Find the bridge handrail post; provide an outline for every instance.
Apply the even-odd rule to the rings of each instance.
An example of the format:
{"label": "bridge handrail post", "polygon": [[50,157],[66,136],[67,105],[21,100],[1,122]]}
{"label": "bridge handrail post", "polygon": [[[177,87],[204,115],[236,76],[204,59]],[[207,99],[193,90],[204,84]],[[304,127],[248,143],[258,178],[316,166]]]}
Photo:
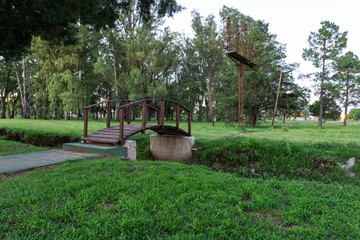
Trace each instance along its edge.
{"label": "bridge handrail post", "polygon": [[164,128],[164,119],[165,105],[165,101],[163,98],[161,101],[160,119],[160,125],[163,130]]}
{"label": "bridge handrail post", "polygon": [[[127,108],[127,124],[130,124],[131,120],[131,106],[130,104]],[[129,101],[128,103],[130,103]]]}
{"label": "bridge handrail post", "polygon": [[160,120],[161,116],[160,118],[160,111],[157,111],[157,123],[159,127],[161,123]]}
{"label": "bridge handrail post", "polygon": [[189,110],[188,115],[188,133],[190,137],[191,135],[191,114]]}
{"label": "bridge handrail post", "polygon": [[83,134],[85,138],[87,136],[88,128],[88,108],[85,108],[84,111],[84,132]]}
{"label": "bridge handrail post", "polygon": [[180,116],[180,108],[179,104],[176,104],[176,129],[179,130],[179,126]]}
{"label": "bridge handrail post", "polygon": [[147,111],[146,106],[147,108],[146,104],[146,100],[142,102],[142,132],[144,135],[146,128],[146,117],[147,113],[146,109]]}
{"label": "bridge handrail post", "polygon": [[107,125],[106,125],[108,129],[110,127],[111,123],[111,103],[109,100],[107,103]]}
{"label": "bridge handrail post", "polygon": [[119,130],[119,136],[120,144],[123,145],[124,143],[124,109],[122,108],[120,108],[119,115],[119,123],[120,121]]}

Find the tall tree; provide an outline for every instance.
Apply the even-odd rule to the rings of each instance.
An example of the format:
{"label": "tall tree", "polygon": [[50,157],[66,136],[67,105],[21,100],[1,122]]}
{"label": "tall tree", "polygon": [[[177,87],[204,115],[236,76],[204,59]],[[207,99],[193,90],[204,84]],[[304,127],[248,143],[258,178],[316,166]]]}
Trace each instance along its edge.
{"label": "tall tree", "polygon": [[208,96],[207,100],[208,104],[208,113],[209,119],[212,123],[214,127],[214,121],[213,102],[212,98],[213,90],[215,86],[215,80],[217,71],[218,73],[219,67],[223,61],[224,56],[223,55],[222,43],[219,38],[219,34],[216,28],[215,20],[213,15],[209,15],[206,19],[203,19],[197,11],[192,11],[192,27],[195,34],[193,41],[192,41],[197,51],[197,55],[199,56],[200,67],[201,66],[200,70],[203,75],[203,78],[206,83],[206,85]]}
{"label": "tall tree", "polygon": [[325,81],[329,78],[330,66],[326,65],[330,61],[335,60],[346,46],[347,44],[347,32],[340,32],[339,27],[334,23],[327,21],[323,21],[321,24],[321,28],[316,32],[311,32],[308,38],[309,48],[303,49],[303,59],[307,61],[311,61],[314,67],[321,69],[320,91],[319,104],[319,119],[318,128],[322,128],[323,112],[323,98],[325,89],[324,86]]}
{"label": "tall tree", "polygon": [[[324,94],[323,99],[323,104],[324,102],[323,109],[324,109],[323,120],[339,120],[341,116],[341,109],[340,107],[333,98],[331,92],[328,92]],[[319,117],[320,113],[320,101],[316,101],[312,104],[311,104],[309,108],[311,115],[318,117]]]}
{"label": "tall tree", "polygon": [[127,56],[129,59],[128,63],[131,68],[129,74],[125,79],[125,85],[128,89],[130,98],[137,99],[137,98],[160,97],[165,97],[167,94],[166,86],[170,83],[170,80],[175,71],[178,59],[178,47],[175,42],[176,34],[175,35],[167,29],[161,32],[156,36],[154,32],[149,29],[143,28],[136,28],[136,36],[132,44],[128,43],[126,45]]}
{"label": "tall tree", "polygon": [[206,107],[203,106],[206,96],[206,84],[203,80],[203,76],[201,72],[201,68],[202,68],[197,51],[197,50],[192,41],[192,39],[183,36],[181,40],[180,57],[180,62],[176,71],[176,86],[173,87],[177,90],[170,92],[174,95],[172,97],[184,103],[191,110],[192,114],[192,118],[197,121],[206,121]]}
{"label": "tall tree", "polygon": [[347,122],[348,105],[355,105],[360,102],[360,62],[358,57],[352,52],[346,52],[345,55],[338,57],[334,63],[334,68],[337,72],[333,78],[338,84],[342,97],[341,99],[344,105],[345,111],[344,126],[346,126]]}
{"label": "tall tree", "polygon": [[[21,63],[18,63],[18,65],[14,65],[17,80],[19,89],[22,106],[22,117],[25,118],[30,118],[30,113],[29,96],[28,87],[29,85],[27,73],[27,62],[25,58],[26,57],[23,57]],[[19,69],[20,67],[22,73],[20,79]]]}
{"label": "tall tree", "polygon": [[356,121],[360,119],[360,109],[351,109],[348,116],[347,116],[349,119],[356,120]]}
{"label": "tall tree", "polygon": [[293,82],[287,82],[281,86],[281,93],[280,93],[278,109],[279,111],[283,116],[283,122],[285,122],[286,116],[295,116],[301,114],[304,107],[308,104],[309,94],[309,90],[305,88],[303,88]]}
{"label": "tall tree", "polygon": [[[1,114],[1,118],[6,118],[6,104],[10,105],[10,102],[6,103],[6,99],[9,98],[9,94],[16,89],[16,82],[13,74],[12,74],[14,69],[13,68],[12,63],[4,60],[0,61],[0,96]],[[9,119],[11,116],[11,114],[8,114]]]}

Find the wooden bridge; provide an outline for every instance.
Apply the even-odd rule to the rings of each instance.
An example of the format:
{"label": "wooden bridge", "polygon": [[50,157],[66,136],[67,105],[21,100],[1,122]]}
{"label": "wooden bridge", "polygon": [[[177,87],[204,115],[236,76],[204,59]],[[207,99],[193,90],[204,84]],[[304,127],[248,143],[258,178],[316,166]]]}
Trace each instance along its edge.
{"label": "wooden bridge", "polygon": [[[118,99],[105,101],[84,107],[84,130],[83,137],[80,139],[84,142],[98,143],[118,145],[122,145],[125,139],[139,132],[145,133],[146,130],[151,130],[161,135],[165,134],[170,135],[191,136],[191,113],[187,108],[179,103],[169,99],[159,98],[153,98],[149,99],[144,99],[136,101],[125,99]],[[106,128],[100,130],[88,135],[88,117],[89,109],[93,107],[98,107],[106,104],[106,116],[107,114]],[[175,121],[177,126],[164,125],[165,109],[165,102],[175,105],[176,113]],[[113,102],[126,102],[126,104],[120,106],[114,111],[119,110],[119,125],[111,126],[111,111]],[[142,110],[141,117],[142,115],[141,124],[131,124],[131,117],[132,107],[137,105],[141,105]],[[187,132],[179,128],[180,118],[180,112],[182,108],[187,114],[188,127]],[[157,112],[157,125],[147,125],[149,108]],[[157,108],[147,103],[160,101],[160,112]],[[125,124],[125,108],[126,110],[126,118],[127,124]]]}

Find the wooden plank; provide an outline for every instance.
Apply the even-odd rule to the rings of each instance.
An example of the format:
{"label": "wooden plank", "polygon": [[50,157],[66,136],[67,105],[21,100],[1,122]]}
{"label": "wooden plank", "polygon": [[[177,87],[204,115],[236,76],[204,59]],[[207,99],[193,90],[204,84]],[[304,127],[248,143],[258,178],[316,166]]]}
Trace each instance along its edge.
{"label": "wooden plank", "polygon": [[[90,134],[91,135],[96,134],[109,135],[113,135],[118,137],[119,135],[119,130],[117,131],[110,131],[112,132],[106,131],[100,131]],[[128,133],[137,132],[137,131],[124,130],[124,133]],[[137,130],[139,131],[142,129]]]}
{"label": "wooden plank", "polygon": [[94,138],[103,139],[107,139],[113,141],[117,141],[120,139],[118,137],[114,137],[100,136],[88,136],[85,138]]}
{"label": "wooden plank", "polygon": [[118,133],[114,134],[99,133],[94,133],[87,136],[96,136],[94,137],[99,136],[106,136],[112,138],[118,138],[119,137]]}
{"label": "wooden plank", "polygon": [[238,63],[242,62],[243,63],[251,68],[257,66],[256,64],[252,62],[248,59],[236,52],[232,51],[226,53],[229,57]]}
{"label": "wooden plank", "polygon": [[[104,133],[115,134],[119,135],[119,129],[115,130],[111,130],[110,131],[108,130],[104,130],[98,131],[96,132]],[[134,132],[143,130],[141,128],[135,129],[130,129],[124,128],[124,132]]]}

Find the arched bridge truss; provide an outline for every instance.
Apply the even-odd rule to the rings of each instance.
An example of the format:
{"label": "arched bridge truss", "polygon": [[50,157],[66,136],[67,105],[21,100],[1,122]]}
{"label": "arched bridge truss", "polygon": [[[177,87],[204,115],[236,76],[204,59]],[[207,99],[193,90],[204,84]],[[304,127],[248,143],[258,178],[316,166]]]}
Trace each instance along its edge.
{"label": "arched bridge truss", "polygon": [[[191,113],[186,107],[175,101],[163,98],[153,98],[149,99],[144,99],[135,101],[126,99],[117,99],[105,101],[84,107],[84,130],[83,137],[80,139],[84,142],[99,143],[106,144],[121,145],[124,143],[125,139],[139,132],[143,133],[147,130],[151,130],[161,135],[191,136]],[[88,129],[89,109],[98,107],[106,104],[106,116],[107,114],[106,128],[102,129],[88,135]],[[165,125],[165,103],[175,105],[176,114],[175,115],[175,126]],[[118,106],[115,110],[119,110],[119,124],[111,127],[112,103],[118,103],[125,102],[126,104]],[[131,118],[132,108],[137,105],[141,105],[141,124],[131,124]],[[180,110],[186,111],[187,115],[188,128],[187,131],[180,128]],[[150,109],[157,112],[157,125],[148,125],[149,108]],[[160,102],[160,110],[159,110],[149,103]],[[125,117],[125,110],[126,112],[126,120]]]}

